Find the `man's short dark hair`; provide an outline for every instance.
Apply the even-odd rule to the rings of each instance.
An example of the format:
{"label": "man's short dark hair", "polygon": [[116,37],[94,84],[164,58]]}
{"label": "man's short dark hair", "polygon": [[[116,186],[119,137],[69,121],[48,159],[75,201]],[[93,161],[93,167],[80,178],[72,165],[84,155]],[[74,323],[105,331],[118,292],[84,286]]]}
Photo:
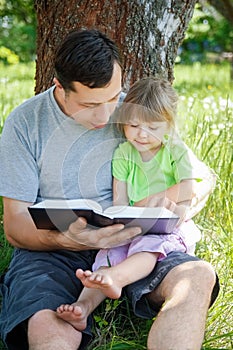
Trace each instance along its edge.
{"label": "man's short dark hair", "polygon": [[115,43],[105,35],[97,30],[93,29],[91,30],[77,30],[70,33],[63,42],[57,52],[55,60],[55,73],[58,80],[65,90],[74,90],[72,82],[77,81],[91,88],[98,88],[106,86],[110,81],[113,73],[114,63],[118,63],[121,67],[121,60],[119,51]]}

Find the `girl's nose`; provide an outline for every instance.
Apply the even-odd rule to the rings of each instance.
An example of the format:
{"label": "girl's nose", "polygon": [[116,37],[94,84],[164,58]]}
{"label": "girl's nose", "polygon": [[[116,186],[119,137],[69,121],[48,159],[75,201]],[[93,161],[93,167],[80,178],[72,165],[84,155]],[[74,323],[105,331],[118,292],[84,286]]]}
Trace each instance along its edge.
{"label": "girl's nose", "polygon": [[138,133],[140,137],[147,137],[147,132],[144,127],[140,127]]}

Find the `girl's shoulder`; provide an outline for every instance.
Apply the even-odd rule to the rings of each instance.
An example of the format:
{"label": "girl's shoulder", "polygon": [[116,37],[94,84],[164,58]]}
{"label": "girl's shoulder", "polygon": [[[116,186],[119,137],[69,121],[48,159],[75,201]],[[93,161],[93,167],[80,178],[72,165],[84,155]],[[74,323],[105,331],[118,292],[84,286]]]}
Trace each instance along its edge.
{"label": "girl's shoulder", "polygon": [[175,135],[164,135],[163,143],[164,147],[164,148],[172,157],[173,158],[179,158],[185,153],[189,152],[190,150],[189,148],[184,141],[180,138],[178,134],[173,134]]}
{"label": "girl's shoulder", "polygon": [[130,142],[126,141],[121,143],[120,143],[114,153],[114,158],[118,158],[130,160],[128,159],[134,159],[137,155],[138,152],[136,150],[131,144]]}
{"label": "girl's shoulder", "polygon": [[188,146],[186,144],[179,135],[180,134],[175,133],[173,134],[168,134],[164,135],[163,142],[164,145],[172,149],[172,148],[176,148],[181,149],[181,148],[186,149],[188,149]]}
{"label": "girl's shoulder", "polygon": [[122,152],[131,152],[133,148],[133,147],[130,142],[126,141],[123,142],[118,145],[117,151],[118,150]]}

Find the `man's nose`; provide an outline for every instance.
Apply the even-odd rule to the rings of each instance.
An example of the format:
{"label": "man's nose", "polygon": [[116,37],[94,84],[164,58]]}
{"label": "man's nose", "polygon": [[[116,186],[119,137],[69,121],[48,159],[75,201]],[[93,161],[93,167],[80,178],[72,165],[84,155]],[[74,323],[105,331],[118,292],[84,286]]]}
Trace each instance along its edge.
{"label": "man's nose", "polygon": [[98,123],[103,124],[107,123],[109,120],[109,119],[115,108],[114,104],[106,103],[96,108],[95,113],[95,119]]}

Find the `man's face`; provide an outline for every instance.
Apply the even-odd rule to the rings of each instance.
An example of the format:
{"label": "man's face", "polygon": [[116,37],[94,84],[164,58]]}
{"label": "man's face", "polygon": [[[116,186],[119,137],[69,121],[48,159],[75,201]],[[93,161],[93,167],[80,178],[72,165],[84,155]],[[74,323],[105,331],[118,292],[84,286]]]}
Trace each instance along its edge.
{"label": "man's face", "polygon": [[114,110],[118,101],[122,89],[121,82],[121,68],[116,62],[115,64],[112,78],[108,85],[102,88],[90,88],[78,82],[73,82],[73,85],[76,91],[65,92],[59,82],[55,77],[54,81],[56,86],[55,93],[55,97],[60,107],[64,113],[74,119],[78,123],[89,129],[96,129],[104,127],[108,122],[110,116]]}

